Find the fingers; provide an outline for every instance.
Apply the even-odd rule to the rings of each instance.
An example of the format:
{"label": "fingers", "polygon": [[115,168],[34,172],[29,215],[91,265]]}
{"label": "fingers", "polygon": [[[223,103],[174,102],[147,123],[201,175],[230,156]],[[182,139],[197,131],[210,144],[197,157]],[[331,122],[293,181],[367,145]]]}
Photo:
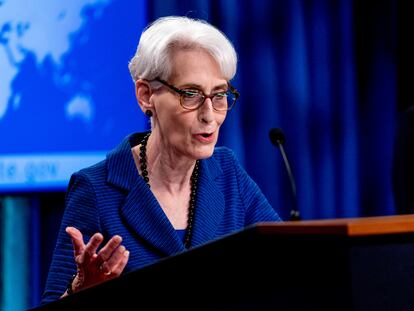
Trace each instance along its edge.
{"label": "fingers", "polygon": [[102,242],[103,238],[102,234],[96,233],[90,238],[89,242],[85,245],[83,240],[83,236],[81,232],[74,227],[66,227],[66,231],[71,238],[74,250],[74,255],[75,259],[78,264],[84,264],[89,262],[93,258],[95,253],[96,253],[97,249]]}
{"label": "fingers", "polygon": [[89,263],[92,259],[96,257],[96,252],[99,246],[102,242],[103,238],[102,234],[98,233],[95,233],[90,239],[87,245],[86,245],[82,254],[76,258],[76,261],[80,264],[85,264]]}
{"label": "fingers", "polygon": [[85,246],[82,233],[74,227],[67,227],[66,231],[71,238],[74,249],[75,260],[79,266],[86,266],[92,262],[95,267],[100,269],[100,272],[112,277],[120,275],[124,269],[129,259],[129,253],[123,245],[121,245],[122,239],[119,235],[113,236],[103,248],[97,253],[99,247],[103,240],[102,234],[96,232],[90,239],[89,241]]}
{"label": "fingers", "polygon": [[119,247],[122,241],[122,238],[118,235],[114,235],[108,242],[98,253],[97,261],[98,261],[101,265],[111,257],[113,252]]}
{"label": "fingers", "polygon": [[101,266],[101,271],[106,274],[113,272],[114,269],[123,258],[124,254],[124,253],[126,250],[125,246],[122,245],[118,247],[112,254]]}
{"label": "fingers", "polygon": [[129,251],[127,250],[125,250],[120,257],[118,263],[112,267],[111,274],[112,277],[118,277],[123,271],[129,259]]}

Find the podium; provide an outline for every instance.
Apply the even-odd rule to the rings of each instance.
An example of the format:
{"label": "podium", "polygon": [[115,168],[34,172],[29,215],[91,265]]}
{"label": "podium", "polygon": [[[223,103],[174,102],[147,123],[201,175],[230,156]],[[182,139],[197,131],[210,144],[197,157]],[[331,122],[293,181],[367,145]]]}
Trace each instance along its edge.
{"label": "podium", "polygon": [[83,290],[63,299],[32,309],[37,310],[160,310],[164,309],[181,310],[414,310],[414,215],[389,216],[275,223],[260,223],[188,251],[162,260],[91,288]]}

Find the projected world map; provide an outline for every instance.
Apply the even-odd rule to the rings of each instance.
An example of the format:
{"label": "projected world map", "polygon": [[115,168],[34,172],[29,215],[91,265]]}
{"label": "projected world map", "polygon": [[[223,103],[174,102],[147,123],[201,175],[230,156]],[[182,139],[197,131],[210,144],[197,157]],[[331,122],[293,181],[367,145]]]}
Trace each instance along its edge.
{"label": "projected world map", "polygon": [[[95,9],[93,18],[99,18],[109,1],[105,0],[92,0],[80,2],[61,2],[58,6],[56,1],[50,0],[42,4],[47,8],[47,12],[42,12],[34,1],[12,0],[3,2],[0,12],[0,20],[5,21],[1,26],[0,41],[2,48],[0,52],[0,63],[2,79],[0,81],[0,118],[3,118],[8,110],[18,110],[21,102],[21,95],[19,90],[13,89],[12,82],[16,77],[26,58],[32,57],[36,67],[40,69],[48,61],[54,68],[55,74],[54,81],[57,85],[66,86],[72,79],[70,71],[65,70],[63,56],[73,50],[71,37],[75,37],[77,32],[85,26],[86,22],[81,13],[87,6],[94,5]],[[88,94],[86,92],[73,95],[66,104],[64,108],[68,119],[78,117],[87,122],[91,122],[93,113],[93,105]]]}
{"label": "projected world map", "polygon": [[[145,1],[95,0],[80,0],[62,1],[0,0],[0,142],[0,189],[2,183],[36,182],[42,176],[28,173],[27,162],[35,158],[44,161],[51,157],[56,165],[52,170],[66,176],[78,167],[67,164],[72,157],[78,162],[93,154],[86,162],[92,162],[117,145],[124,136],[131,132],[145,128],[145,124],[135,100],[133,84],[129,75],[127,65],[134,53],[142,30],[146,23],[146,10]],[[56,155],[65,162],[56,162]]]}

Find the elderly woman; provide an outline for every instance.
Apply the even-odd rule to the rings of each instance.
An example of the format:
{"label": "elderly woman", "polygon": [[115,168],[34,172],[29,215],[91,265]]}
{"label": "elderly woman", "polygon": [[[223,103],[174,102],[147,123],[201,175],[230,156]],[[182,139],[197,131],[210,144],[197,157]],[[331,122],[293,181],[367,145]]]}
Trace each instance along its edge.
{"label": "elderly woman", "polygon": [[166,17],[155,21],[143,32],[135,55],[128,66],[135,83],[136,96],[141,109],[151,120],[151,132],[131,134],[100,163],[75,173],[72,177],[68,188],[65,213],[62,222],[46,286],[43,302],[51,301],[149,264],[163,257],[179,253],[260,221],[280,221],[279,217],[256,185],[239,164],[231,150],[224,147],[215,148],[220,128],[226,117],[227,111],[233,107],[239,95],[229,82],[236,73],[237,56],[232,44],[221,32],[206,22],[182,17]]}

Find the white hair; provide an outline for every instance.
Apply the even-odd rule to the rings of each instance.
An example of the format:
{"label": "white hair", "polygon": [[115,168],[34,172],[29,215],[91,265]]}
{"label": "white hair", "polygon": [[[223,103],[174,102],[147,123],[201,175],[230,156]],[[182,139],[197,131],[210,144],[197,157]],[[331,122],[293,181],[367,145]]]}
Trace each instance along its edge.
{"label": "white hair", "polygon": [[218,64],[225,79],[229,81],[234,77],[237,67],[237,54],[232,44],[226,36],[219,30],[205,21],[193,19],[187,17],[172,16],[168,17],[163,17],[150,24],[142,33],[135,55],[130,61],[128,66],[131,76],[134,81],[141,79],[152,80],[156,78],[168,79],[172,72],[171,54],[173,50],[178,48],[189,49],[195,49],[200,48],[208,52],[215,60]]}

